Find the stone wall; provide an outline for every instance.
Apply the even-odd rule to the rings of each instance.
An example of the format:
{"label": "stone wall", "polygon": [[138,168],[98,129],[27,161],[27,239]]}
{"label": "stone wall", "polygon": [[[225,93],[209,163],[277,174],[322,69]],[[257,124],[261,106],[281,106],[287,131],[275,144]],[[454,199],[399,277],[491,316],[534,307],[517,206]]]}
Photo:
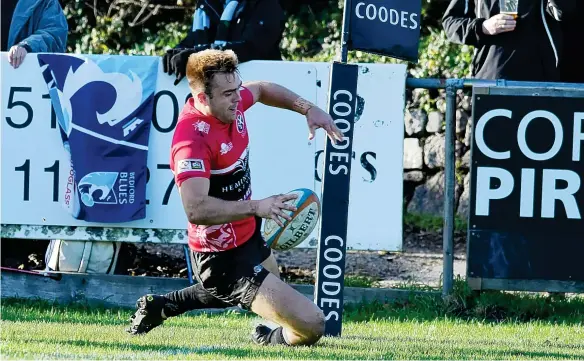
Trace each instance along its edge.
{"label": "stone wall", "polygon": [[[408,93],[404,123],[404,196],[405,208],[406,212],[443,216],[444,203],[445,157],[445,95],[443,91],[438,94],[435,110],[426,112],[420,105],[420,101],[428,91],[421,89],[416,89]],[[471,111],[471,95],[459,91],[457,95],[456,124],[456,175],[457,181],[455,193],[456,197],[455,207],[458,215],[466,219],[468,215],[469,203],[469,178],[471,123],[470,119]]]}

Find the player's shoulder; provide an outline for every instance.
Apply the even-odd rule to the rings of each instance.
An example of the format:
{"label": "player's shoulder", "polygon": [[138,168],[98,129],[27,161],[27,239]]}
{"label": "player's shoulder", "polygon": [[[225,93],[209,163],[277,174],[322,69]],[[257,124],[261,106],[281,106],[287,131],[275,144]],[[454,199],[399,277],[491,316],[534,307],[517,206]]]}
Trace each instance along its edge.
{"label": "player's shoulder", "polygon": [[180,136],[186,136],[190,137],[199,136],[204,137],[210,133],[211,129],[211,120],[206,116],[196,110],[193,104],[193,100],[191,97],[184,106],[179,115],[175,132]]}
{"label": "player's shoulder", "polygon": [[216,143],[213,138],[211,127],[210,123],[203,117],[192,117],[185,119],[181,119],[177,124],[172,140],[171,147],[174,152],[184,148],[215,148],[214,144]]}
{"label": "player's shoulder", "polygon": [[202,138],[204,139],[209,137],[212,131],[211,123],[208,118],[203,116],[197,115],[187,115],[180,118],[177,124],[175,131],[175,137],[182,138]]}
{"label": "player's shoulder", "polygon": [[243,83],[240,88],[240,95],[242,99],[240,104],[244,111],[248,109],[255,104],[259,96],[256,94],[259,91],[254,83]]}
{"label": "player's shoulder", "polygon": [[247,95],[253,95],[256,86],[255,83],[251,82],[246,82],[248,83],[242,83],[240,87],[240,93],[244,93]]}

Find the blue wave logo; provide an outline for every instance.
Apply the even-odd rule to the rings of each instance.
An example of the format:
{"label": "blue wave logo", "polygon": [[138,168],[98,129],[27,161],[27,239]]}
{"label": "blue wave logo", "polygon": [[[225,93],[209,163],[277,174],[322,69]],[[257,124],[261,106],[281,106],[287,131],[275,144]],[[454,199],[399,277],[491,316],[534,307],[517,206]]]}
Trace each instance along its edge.
{"label": "blue wave logo", "polygon": [[114,189],[114,187],[118,178],[119,174],[118,172],[94,172],[88,174],[81,179],[78,187],[81,200],[87,207],[92,207],[96,204],[117,204],[118,202]]}
{"label": "blue wave logo", "polygon": [[111,91],[115,93],[115,99],[110,109],[102,113],[96,111],[95,116],[99,124],[103,124],[107,123],[110,126],[114,126],[128,117],[139,107],[142,101],[142,84],[140,79],[134,72],[130,71],[128,75],[120,73],[105,73],[101,68],[91,61],[85,61],[74,73],[71,69],[65,80],[63,91],[59,96],[65,112],[67,112],[69,119],[72,119],[72,111],[71,100],[78,91],[86,85],[90,83],[102,82],[111,86]]}
{"label": "blue wave logo", "polygon": [[154,97],[160,62],[160,57],[139,56],[48,54],[37,54],[37,58],[57,117],[62,141],[70,156],[78,193],[73,194],[66,206],[66,210],[75,218],[94,222],[117,223],[145,218],[146,200],[146,170],[149,136],[154,110]]}
{"label": "blue wave logo", "polygon": [[[52,99],[60,126],[68,138],[73,128],[104,138],[113,138],[119,140],[129,137],[140,125],[149,123],[152,117],[154,91],[156,84],[155,78],[157,62],[153,61],[149,66],[131,66],[131,62],[143,65],[145,59],[141,57],[91,57],[81,58],[69,55],[55,54],[44,54],[37,56]],[[138,141],[143,147],[149,144]]]}

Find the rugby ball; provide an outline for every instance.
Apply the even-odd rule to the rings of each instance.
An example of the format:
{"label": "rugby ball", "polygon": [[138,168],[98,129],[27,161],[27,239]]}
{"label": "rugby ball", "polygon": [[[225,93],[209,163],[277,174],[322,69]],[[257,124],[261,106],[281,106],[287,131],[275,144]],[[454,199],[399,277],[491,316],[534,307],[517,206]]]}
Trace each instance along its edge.
{"label": "rugby ball", "polygon": [[280,218],[285,227],[280,227],[273,219],[266,219],[264,223],[263,233],[263,237],[269,247],[276,250],[287,250],[295,247],[301,243],[311,234],[315,227],[320,216],[321,206],[318,196],[311,190],[303,188],[293,190],[286,194],[297,194],[297,198],[286,202],[288,204],[292,204],[297,208],[297,212],[285,211],[293,218],[289,221]]}

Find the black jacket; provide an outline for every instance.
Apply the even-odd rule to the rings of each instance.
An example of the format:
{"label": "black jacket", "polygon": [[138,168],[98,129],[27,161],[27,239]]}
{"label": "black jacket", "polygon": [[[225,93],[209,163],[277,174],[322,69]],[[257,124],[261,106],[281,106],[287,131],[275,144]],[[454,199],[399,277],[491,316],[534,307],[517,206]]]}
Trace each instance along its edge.
{"label": "black jacket", "polygon": [[449,39],[454,43],[472,45],[477,49],[472,61],[472,74],[475,78],[492,80],[498,79],[534,81],[560,81],[560,64],[563,48],[563,38],[560,23],[565,15],[575,11],[576,2],[581,0],[520,0],[519,4],[517,24],[513,31],[496,35],[487,35],[482,32],[482,25],[484,21],[499,13],[499,0],[452,0],[449,5],[443,18],[443,26]]}
{"label": "black jacket", "polygon": [[562,54],[561,71],[562,81],[569,82],[584,83],[584,61],[581,54],[584,41],[584,26],[583,22],[584,16],[584,0],[578,0],[578,9],[562,20],[562,26],[564,38],[564,45]]}
{"label": "black jacket", "polygon": [[[234,17],[229,28],[226,49],[232,49],[237,55],[240,62],[255,60],[281,60],[280,43],[284,29],[285,19],[284,11],[281,6],[279,0],[241,0]],[[204,8],[210,19],[210,28],[206,31],[188,32],[187,37],[178,44],[176,48],[193,48],[197,46],[211,44],[215,41],[215,35],[223,7],[224,0],[199,0],[196,6]]]}

